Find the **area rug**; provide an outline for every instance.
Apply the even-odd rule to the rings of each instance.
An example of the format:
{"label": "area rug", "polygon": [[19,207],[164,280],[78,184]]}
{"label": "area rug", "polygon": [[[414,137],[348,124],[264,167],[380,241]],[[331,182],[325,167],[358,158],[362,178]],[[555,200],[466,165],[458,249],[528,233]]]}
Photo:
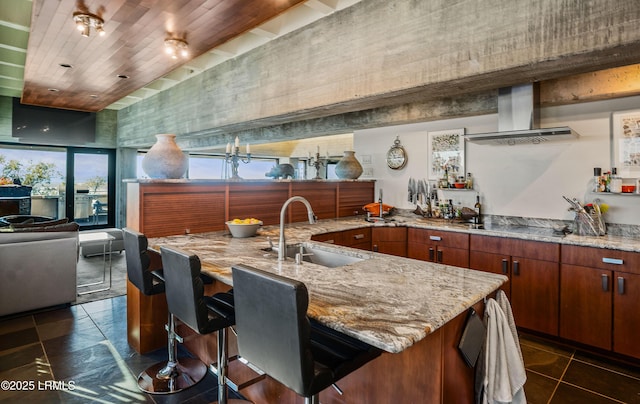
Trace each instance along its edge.
{"label": "area rug", "polygon": [[[125,252],[112,254],[112,265],[111,276],[112,274],[111,288],[106,291],[85,294],[77,296],[74,304],[79,304],[124,295],[126,294],[127,280]],[[95,282],[102,281],[103,277],[103,256],[99,255],[86,257],[80,256],[77,267],[77,285]],[[95,285],[78,288],[78,292],[83,292],[105,288],[109,286],[109,282],[108,255],[107,258],[107,269],[104,283]]]}

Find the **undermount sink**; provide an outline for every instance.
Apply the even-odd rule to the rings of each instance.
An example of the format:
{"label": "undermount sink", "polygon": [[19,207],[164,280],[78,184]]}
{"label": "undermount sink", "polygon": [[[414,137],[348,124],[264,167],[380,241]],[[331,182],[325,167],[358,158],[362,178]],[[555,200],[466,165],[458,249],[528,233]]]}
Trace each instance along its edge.
{"label": "undermount sink", "polygon": [[[332,251],[322,248],[304,243],[296,244],[287,245],[285,256],[290,259],[302,260],[304,262],[308,262],[323,266],[330,268],[338,267],[351,264],[365,260],[366,258],[350,255],[337,251]],[[273,249],[277,252],[277,247]],[[299,253],[300,255],[296,257]]]}

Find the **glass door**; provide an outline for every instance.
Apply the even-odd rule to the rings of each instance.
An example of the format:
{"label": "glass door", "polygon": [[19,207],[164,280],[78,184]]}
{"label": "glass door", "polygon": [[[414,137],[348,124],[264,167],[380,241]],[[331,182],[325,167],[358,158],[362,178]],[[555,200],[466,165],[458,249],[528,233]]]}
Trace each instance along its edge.
{"label": "glass door", "polygon": [[71,218],[83,228],[95,228],[114,227],[115,221],[115,151],[110,149],[91,149],[69,148],[67,169],[68,170],[66,190],[67,197],[67,217]]}

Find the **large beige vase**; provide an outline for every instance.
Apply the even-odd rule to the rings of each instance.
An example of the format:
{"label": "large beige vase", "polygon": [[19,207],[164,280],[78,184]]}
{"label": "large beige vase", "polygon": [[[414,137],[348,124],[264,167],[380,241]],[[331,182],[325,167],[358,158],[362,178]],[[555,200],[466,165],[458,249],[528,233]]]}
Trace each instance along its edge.
{"label": "large beige vase", "polygon": [[142,162],[142,167],[144,171],[150,178],[157,179],[177,179],[182,177],[188,168],[188,158],[177,145],[175,141],[176,134],[156,134],[157,141],[144,156]]}
{"label": "large beige vase", "polygon": [[335,172],[338,177],[342,179],[357,179],[363,172],[363,167],[356,158],[354,151],[344,151],[344,155],[340,161],[337,164],[335,168]]}

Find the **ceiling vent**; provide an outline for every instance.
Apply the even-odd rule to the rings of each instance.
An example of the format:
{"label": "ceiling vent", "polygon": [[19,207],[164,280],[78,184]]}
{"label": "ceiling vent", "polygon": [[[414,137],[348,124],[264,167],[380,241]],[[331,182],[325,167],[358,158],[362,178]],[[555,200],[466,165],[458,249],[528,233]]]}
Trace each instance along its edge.
{"label": "ceiling vent", "polygon": [[539,102],[537,83],[498,89],[498,132],[465,135],[466,140],[475,143],[501,145],[534,144],[539,144],[554,140],[576,139],[579,135],[569,127],[538,128],[539,112],[537,106]]}

